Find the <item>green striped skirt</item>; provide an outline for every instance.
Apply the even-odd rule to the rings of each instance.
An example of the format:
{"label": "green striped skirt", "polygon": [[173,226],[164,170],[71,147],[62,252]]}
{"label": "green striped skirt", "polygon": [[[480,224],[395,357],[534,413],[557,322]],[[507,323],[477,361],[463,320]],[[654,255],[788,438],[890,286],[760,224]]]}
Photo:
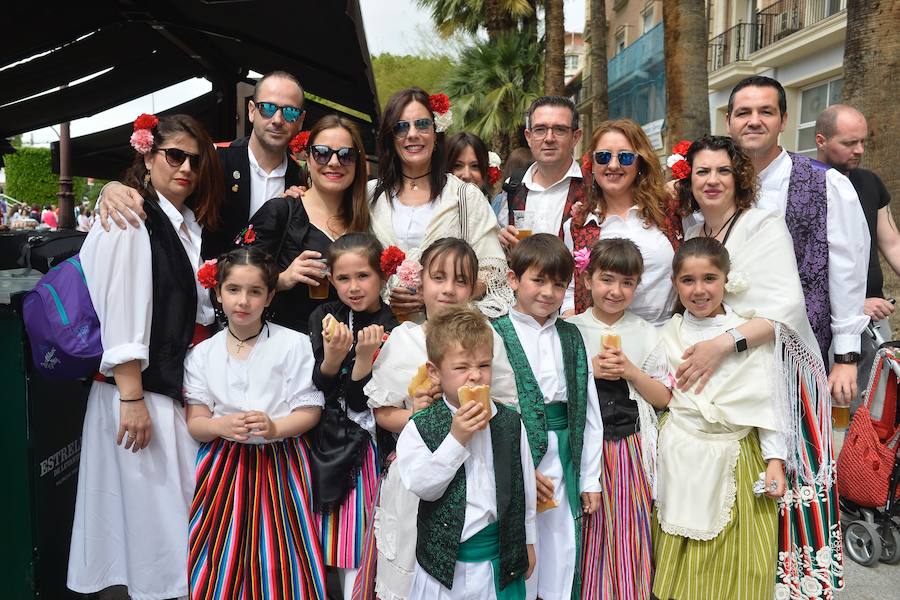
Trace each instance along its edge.
{"label": "green striped skirt", "polygon": [[655,570],[653,594],[661,600],[768,600],[773,597],[777,556],[778,519],[776,502],[764,496],[757,497],[752,490],[753,484],[767,467],[762,457],[757,434],[754,430],[740,441],[740,453],[735,470],[737,493],[730,521],[715,539],[702,541],[665,533],[659,526],[656,510],[653,515],[652,529]]}

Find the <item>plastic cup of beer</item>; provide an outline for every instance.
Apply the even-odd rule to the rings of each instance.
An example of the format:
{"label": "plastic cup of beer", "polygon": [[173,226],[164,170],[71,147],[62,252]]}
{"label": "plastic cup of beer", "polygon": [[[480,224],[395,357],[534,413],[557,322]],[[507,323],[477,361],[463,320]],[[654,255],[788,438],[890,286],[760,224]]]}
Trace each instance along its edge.
{"label": "plastic cup of beer", "polygon": [[526,238],[532,235],[534,226],[535,216],[533,211],[519,210],[513,210],[514,221],[514,225],[518,231],[518,239],[521,240]]}
{"label": "plastic cup of beer", "polygon": [[616,334],[607,334],[601,336],[601,344],[602,346],[601,351],[605,350],[607,346],[610,347],[621,350],[621,339],[620,335]]}
{"label": "plastic cup of beer", "polygon": [[323,278],[313,277],[318,283],[318,285],[312,285],[308,284],[309,294],[309,299],[320,300],[324,300],[328,298],[329,292],[329,282],[327,278],[327,274],[326,259],[313,259],[322,263],[322,266],[325,272]]}
{"label": "plastic cup of beer", "polygon": [[832,419],[833,429],[837,431],[845,431],[849,429],[851,414],[850,407],[832,406]]}

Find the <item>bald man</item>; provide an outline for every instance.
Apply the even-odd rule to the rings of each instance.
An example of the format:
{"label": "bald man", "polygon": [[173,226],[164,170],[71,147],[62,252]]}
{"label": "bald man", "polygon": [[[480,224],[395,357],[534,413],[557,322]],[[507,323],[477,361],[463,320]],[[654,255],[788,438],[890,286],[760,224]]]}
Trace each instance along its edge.
{"label": "bald man", "polygon": [[[819,160],[836,169],[848,177],[856,191],[868,225],[871,240],[864,313],[875,322],[885,339],[893,339],[887,318],[894,312],[895,307],[883,297],[883,277],[877,251],[879,250],[895,273],[900,273],[900,233],[890,210],[890,195],[882,181],[875,173],[858,167],[864,154],[868,132],[866,119],[860,112],[849,106],[839,104],[830,106],[821,113],[816,122],[816,141]],[[859,366],[859,392],[865,388],[874,354],[874,347],[864,332],[861,346],[862,356]]]}

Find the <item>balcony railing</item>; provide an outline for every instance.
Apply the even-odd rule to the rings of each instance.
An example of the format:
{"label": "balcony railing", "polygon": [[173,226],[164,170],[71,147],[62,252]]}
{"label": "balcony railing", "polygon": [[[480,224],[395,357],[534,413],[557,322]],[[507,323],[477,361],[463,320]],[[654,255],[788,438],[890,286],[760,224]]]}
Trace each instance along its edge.
{"label": "balcony railing", "polygon": [[708,47],[708,70],[711,72],[738,61],[747,60],[750,54],[757,49],[758,39],[760,28],[758,23],[739,23],[718,36],[710,40]]}
{"label": "balcony railing", "polygon": [[757,13],[757,21],[760,27],[759,42],[760,49],[779,41],[804,28],[808,27],[833,15],[846,8],[846,0],[782,0],[763,9]]}
{"label": "balcony railing", "polygon": [[824,20],[845,9],[847,0],[781,0],[770,5],[757,12],[753,23],[740,23],[711,39],[708,46],[708,70],[712,72],[738,61],[749,59],[751,54],[777,42],[804,28]]}

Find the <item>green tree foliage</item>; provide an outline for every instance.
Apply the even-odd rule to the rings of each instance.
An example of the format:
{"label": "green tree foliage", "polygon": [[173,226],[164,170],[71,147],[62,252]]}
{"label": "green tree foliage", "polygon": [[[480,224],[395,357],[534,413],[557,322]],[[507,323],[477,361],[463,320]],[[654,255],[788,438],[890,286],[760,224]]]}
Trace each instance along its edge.
{"label": "green tree foliage", "polygon": [[513,32],[499,36],[495,42],[486,41],[478,42],[462,52],[459,63],[446,81],[445,90],[453,102],[455,129],[469,131],[488,141],[501,156],[506,156],[510,149],[518,146],[519,133],[524,124],[524,114],[533,99],[541,94],[543,86],[543,50],[541,44],[532,38]]}
{"label": "green tree foliage", "polygon": [[[6,193],[16,199],[31,205],[57,204],[57,194],[59,187],[59,178],[52,170],[51,152],[49,148],[31,147],[19,147],[15,153],[5,155]],[[89,186],[85,177],[73,177],[73,192],[76,205],[86,196],[90,202],[94,202],[105,180],[98,180]]]}
{"label": "green tree foliage", "polygon": [[475,35],[482,27],[487,31],[489,38],[493,41],[503,33],[514,29],[520,20],[533,18],[535,13],[535,0],[416,0],[420,7],[430,9],[435,27],[442,36],[447,37],[459,31]]}
{"label": "green tree foliage", "polygon": [[414,56],[400,56],[389,54],[382,54],[372,57],[372,65],[379,101],[383,107],[389,98],[397,91],[407,87],[418,86],[430,93],[436,93],[440,91],[441,82],[445,80],[454,67],[454,63],[449,57],[443,56],[430,57]]}

